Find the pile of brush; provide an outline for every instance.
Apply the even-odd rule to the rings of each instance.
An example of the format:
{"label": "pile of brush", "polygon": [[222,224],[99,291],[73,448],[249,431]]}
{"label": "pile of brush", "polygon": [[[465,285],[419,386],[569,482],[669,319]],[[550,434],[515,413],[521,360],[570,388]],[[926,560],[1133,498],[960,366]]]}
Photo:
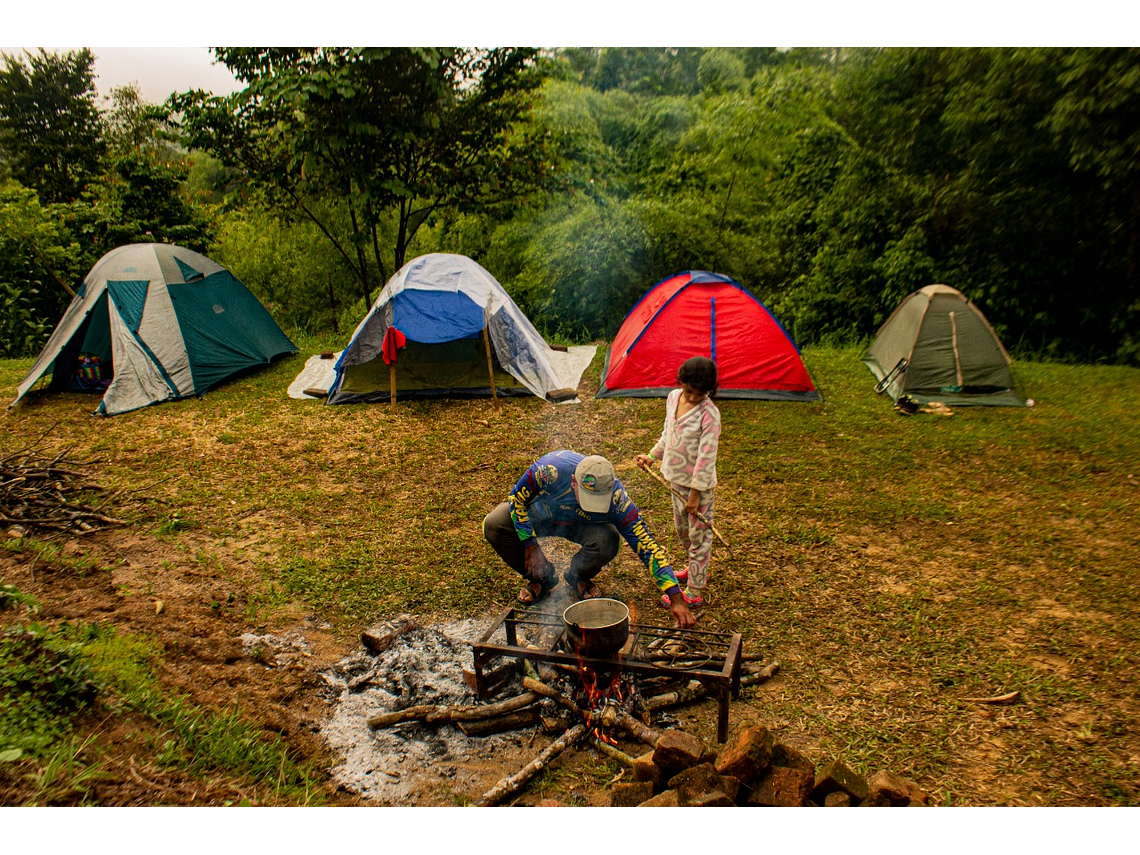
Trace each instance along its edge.
{"label": "pile of brush", "polygon": [[69,458],[67,450],[50,457],[40,455],[33,449],[24,449],[0,458],[0,524],[8,526],[19,536],[33,530],[82,534],[126,523],[104,512],[111,499],[104,488],[90,480],[86,471],[98,461],[77,461]]}

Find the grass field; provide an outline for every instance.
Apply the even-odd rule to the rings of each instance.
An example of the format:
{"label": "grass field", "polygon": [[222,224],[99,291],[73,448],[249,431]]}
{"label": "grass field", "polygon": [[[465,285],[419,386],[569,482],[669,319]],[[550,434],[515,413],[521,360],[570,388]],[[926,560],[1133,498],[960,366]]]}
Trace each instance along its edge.
{"label": "grass field", "polygon": [[[952,416],[895,414],[853,349],[807,349],[804,357],[825,399],[824,403],[720,402],[723,421],[715,522],[733,549],[716,548],[704,628],[744,633],[746,650],[781,662],[780,676],[735,703],[733,717],[754,719],[821,758],[840,758],[862,772],[887,769],[913,779],[946,805],[1134,805],[1140,802],[1140,513],[1140,370],[1019,362],[1014,367],[1032,408],[956,408]],[[131,524],[93,539],[125,538],[154,557],[150,583],[159,591],[163,566],[208,575],[211,587],[180,594],[239,635],[253,625],[283,626],[300,615],[317,615],[349,650],[363,627],[399,612],[414,612],[425,622],[487,614],[511,603],[519,584],[481,538],[480,522],[534,457],[563,446],[608,456],[657,535],[674,552],[667,495],[632,463],[661,432],[663,400],[593,399],[603,354],[600,347],[577,404],[555,406],[531,399],[417,402],[330,407],[284,394],[304,356],[280,362],[196,399],[157,406],[108,419],[91,416],[96,401],[76,394],[35,397],[4,415],[0,430],[5,451],[27,446],[101,461],[98,476]],[[66,543],[9,533],[0,552],[0,578],[51,605],[46,567],[81,572]],[[605,590],[654,615],[655,595],[640,564],[625,548],[599,580]],[[31,360],[0,362],[0,394],[10,401]],[[1017,691],[1016,703],[999,705],[970,701]],[[88,620],[59,603],[48,614]],[[339,345],[307,340],[303,355]],[[105,556],[82,573],[111,572]],[[297,801],[298,783],[281,798]]]}

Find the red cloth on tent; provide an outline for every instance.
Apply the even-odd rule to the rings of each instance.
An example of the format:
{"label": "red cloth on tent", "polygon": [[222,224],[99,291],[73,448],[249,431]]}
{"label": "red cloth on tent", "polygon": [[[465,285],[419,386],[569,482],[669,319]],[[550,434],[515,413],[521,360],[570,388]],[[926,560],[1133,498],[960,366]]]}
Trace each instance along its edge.
{"label": "red cloth on tent", "polygon": [[401,331],[394,327],[389,327],[385,335],[382,345],[382,355],[385,363],[390,365],[398,361],[398,351],[406,346],[406,337]]}

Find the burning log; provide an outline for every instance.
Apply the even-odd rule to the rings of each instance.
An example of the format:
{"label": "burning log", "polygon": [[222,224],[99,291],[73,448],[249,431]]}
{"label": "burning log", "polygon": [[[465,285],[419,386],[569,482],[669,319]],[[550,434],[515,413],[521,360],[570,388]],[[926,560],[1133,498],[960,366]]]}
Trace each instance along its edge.
{"label": "burning log", "polygon": [[588,729],[586,724],[577,724],[557,739],[525,767],[519,771],[502,779],[475,802],[473,806],[482,807],[495,806],[510,796],[520,792],[530,780],[546,768],[549,763],[565,750],[583,737]]}
{"label": "burning log", "polygon": [[389,726],[407,721],[420,720],[431,723],[470,721],[489,718],[512,712],[530,705],[541,698],[540,693],[528,692],[495,704],[459,707],[450,707],[434,705],[420,705],[393,712],[379,714],[368,719],[368,726],[374,729]]}
{"label": "burning log", "polygon": [[578,715],[581,715],[582,711],[570,698],[548,685],[535,678],[528,676],[523,678],[523,687],[533,693],[537,693],[556,701],[560,705]]}
{"label": "burning log", "polygon": [[623,711],[617,714],[614,724],[624,730],[639,741],[651,746],[655,744],[660,737],[661,733],[646,725],[634,717]]}

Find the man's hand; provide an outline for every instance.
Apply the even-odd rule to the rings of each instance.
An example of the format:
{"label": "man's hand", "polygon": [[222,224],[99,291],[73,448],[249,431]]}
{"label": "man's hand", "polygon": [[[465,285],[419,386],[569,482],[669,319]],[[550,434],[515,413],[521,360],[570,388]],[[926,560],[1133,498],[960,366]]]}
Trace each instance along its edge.
{"label": "man's hand", "polygon": [[537,541],[535,541],[526,547],[524,557],[527,576],[531,581],[544,582],[552,577],[554,573],[554,566],[546,557]]}
{"label": "man's hand", "polygon": [[696,622],[695,617],[686,604],[682,593],[679,589],[677,593],[670,595],[670,610],[674,619],[674,627],[682,629],[692,628]]}

